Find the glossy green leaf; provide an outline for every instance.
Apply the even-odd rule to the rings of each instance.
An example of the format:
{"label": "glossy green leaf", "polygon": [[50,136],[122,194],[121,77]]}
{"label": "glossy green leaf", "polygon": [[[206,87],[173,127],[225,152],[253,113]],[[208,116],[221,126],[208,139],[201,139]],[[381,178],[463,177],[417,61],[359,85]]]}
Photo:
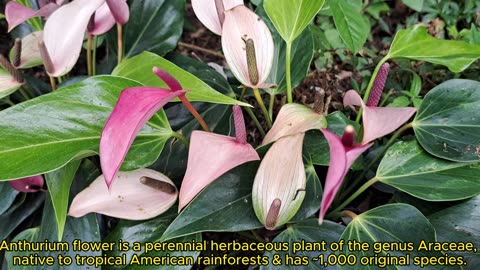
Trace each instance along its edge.
{"label": "glossy green leaf", "polygon": [[[387,251],[383,249],[376,255],[381,256],[386,256],[387,252],[390,256],[404,257],[409,254],[408,260],[404,260],[410,265],[404,266],[387,265],[384,269],[422,269],[439,270],[438,266],[428,265],[422,268],[414,265],[414,257],[418,256],[437,257],[443,256],[441,252],[418,250],[417,247],[422,240],[428,243],[436,241],[435,231],[433,227],[425,217],[415,208],[406,204],[390,204],[381,206],[363,213],[355,218],[348,225],[342,234],[340,239],[346,243],[350,240],[355,240],[358,242],[368,243],[370,247],[368,251],[355,250],[355,251],[348,250],[348,244],[344,245],[342,250],[336,253],[348,255],[352,254],[359,258],[363,256],[375,256],[374,243],[385,242],[392,242],[407,246],[410,241],[413,251],[407,251],[393,250]],[[347,265],[339,267],[339,269],[379,269],[378,264],[361,266],[359,259],[356,264],[352,266]],[[440,269],[462,269],[459,267],[445,266]],[[405,221],[400,223],[398,221]]]}
{"label": "glossy green leaf", "polygon": [[292,222],[297,221],[301,221],[312,216],[319,210],[322,197],[323,190],[313,164],[305,164],[305,170],[307,179],[306,181],[305,196],[302,204],[296,215],[292,218]]}
{"label": "glossy green leaf", "polygon": [[159,56],[149,52],[144,52],[139,55],[130,59],[124,61],[113,71],[112,75],[122,76],[139,82],[145,85],[166,88],[166,84],[161,80],[152,72],[152,68],[156,66],[166,71],[178,80],[185,90],[190,91],[186,95],[190,101],[200,101],[223,104],[237,104],[246,106],[247,104],[235,100],[233,96],[226,96],[216,91],[207,84],[188,72],[169,61]]}
{"label": "glossy green leaf", "polygon": [[[0,112],[0,137],[3,142],[0,146],[0,159],[2,163],[0,170],[0,179],[5,180],[25,177],[52,171],[63,166],[73,159],[94,154],[98,152],[100,134],[104,124],[118,98],[120,91],[128,87],[138,86],[138,83],[124,78],[108,76],[100,76],[85,80],[74,85],[63,88],[52,93],[22,103]],[[160,120],[165,118],[164,111],[159,111],[150,125],[145,127],[137,137],[129,152],[123,165],[123,169],[135,169],[147,166],[157,159],[172,131],[166,121]],[[160,127],[159,122],[165,124]]]}
{"label": "glossy green leaf", "polygon": [[[5,253],[5,257],[8,263],[8,269],[11,270],[35,270],[37,266],[23,266],[15,265],[14,262],[14,257],[19,257],[28,256],[33,254],[36,252],[30,251],[6,251]],[[40,229],[39,227],[34,227],[36,228],[31,228],[24,231],[18,234],[12,241],[13,242],[21,241],[24,240],[31,243],[31,242],[35,242],[39,233]]]}
{"label": "glossy green leaf", "polygon": [[[195,261],[200,252],[193,251],[167,251],[159,252],[155,251],[147,253],[143,252],[146,250],[138,251],[133,251],[134,243],[139,243],[143,246],[147,243],[157,243],[165,230],[177,214],[176,213],[176,209],[172,209],[160,216],[150,220],[141,222],[135,221],[128,221],[122,220],[107,237],[103,242],[117,243],[121,241],[129,244],[130,249],[127,251],[119,251],[118,249],[107,252],[108,256],[119,256],[126,253],[127,261],[128,263],[134,254],[139,257],[144,256],[159,257],[168,255],[173,256],[182,256],[184,257],[191,256]],[[181,237],[168,242],[193,242],[191,241],[201,242],[202,238],[201,234],[188,235],[190,236]],[[103,270],[114,269],[137,269],[137,266],[119,265],[111,266],[103,266]],[[186,270],[191,269],[191,266],[163,266],[162,269]],[[158,266],[145,266],[140,269],[158,269]]]}
{"label": "glossy green leaf", "polygon": [[302,32],[308,25],[321,9],[325,1],[323,0],[264,0],[264,7],[267,14],[279,33],[286,42],[291,44]]}
{"label": "glossy green leaf", "polygon": [[440,159],[434,157],[425,152],[415,141],[410,142],[399,142],[393,145],[387,152],[381,162],[377,171],[376,179],[381,182],[395,187],[411,195],[425,200],[434,201],[445,201],[465,199],[480,194],[480,183],[477,178],[480,174],[480,164],[464,163],[453,162]]}
{"label": "glossy green leaf", "polygon": [[439,242],[458,242],[465,243],[472,242],[478,251],[475,252],[445,252],[452,256],[463,256],[467,264],[463,269],[480,269],[480,227],[478,226],[480,223],[480,195],[465,202],[438,212],[428,217],[431,223],[435,228]]}
{"label": "glossy green leaf", "polygon": [[42,204],[46,195],[41,192],[35,193],[28,193],[30,194],[23,193],[19,194],[14,202],[7,211],[0,215],[0,239],[6,239],[19,225],[33,214]]}
{"label": "glossy green leaf", "polygon": [[470,64],[480,57],[480,46],[469,44],[463,41],[445,40],[436,39],[428,34],[425,26],[419,25],[397,32],[391,46],[388,55],[383,59],[406,58],[414,60],[423,61],[446,66],[453,72],[460,72],[467,68]]}
{"label": "glossy green leaf", "polygon": [[[324,266],[319,265],[318,256],[322,254],[326,257],[333,252],[328,247],[329,244],[333,242],[337,242],[341,234],[345,227],[339,224],[328,221],[324,221],[322,225],[318,225],[318,219],[308,219],[288,227],[282,232],[274,238],[273,243],[288,243],[289,247],[289,252],[276,252],[278,251],[266,252],[264,255],[268,256],[270,262],[272,261],[274,254],[279,254],[283,259],[287,255],[291,257],[308,257],[309,262],[308,266],[301,267],[299,266],[287,265],[282,266],[282,269],[329,269],[333,270],[338,268],[334,266],[325,268]],[[324,252],[320,251],[310,251],[312,252],[301,250],[294,253],[293,252],[294,245],[299,245],[302,241],[309,243],[320,243],[324,240],[326,243],[327,251]],[[278,267],[271,264],[267,266],[262,266],[259,268],[265,270],[268,269],[278,269]]]}
{"label": "glossy green leaf", "polygon": [[[310,131],[306,133],[304,141],[303,152],[304,159],[316,165],[328,166],[330,158],[329,155],[329,147],[327,142],[323,134],[319,131]],[[333,113],[326,116],[327,122],[328,124],[327,129],[340,136],[343,135],[345,127],[348,125],[353,125],[357,131],[361,128],[356,122],[348,119],[342,112],[338,111]]]}
{"label": "glossy green leaf", "polygon": [[[145,51],[149,51],[160,55],[164,55],[174,49],[183,31],[185,8],[185,1],[181,0],[136,0],[130,1],[130,19],[123,27],[124,54],[125,58],[130,58]],[[117,36],[116,31],[111,31],[108,36],[108,39],[111,44],[116,44]],[[117,45],[109,46],[116,53]]]}
{"label": "glossy green leaf", "polygon": [[[162,241],[205,231],[234,232],[254,229],[264,227],[258,220],[253,209],[251,197],[253,182],[258,166],[258,162],[251,162],[236,168],[224,174],[208,186],[182,210],[178,216],[168,227],[162,237]],[[241,218],[238,217],[241,212]]]}
{"label": "glossy green leaf", "polygon": [[424,7],[425,0],[402,0],[405,5],[418,12],[422,11],[423,5]]}
{"label": "glossy green leaf", "polygon": [[0,182],[0,215],[2,215],[13,203],[19,192],[13,188],[7,183],[9,182]]}
{"label": "glossy green leaf", "polygon": [[449,80],[432,89],[425,97],[414,120],[413,125],[416,136],[422,146],[426,151],[435,156],[450,160],[463,162],[480,161],[480,117],[479,113],[480,95],[480,82],[468,80]]}
{"label": "glossy green leaf", "polygon": [[368,20],[362,13],[361,1],[341,0],[327,0],[330,7],[336,27],[339,32],[342,39],[351,51],[355,54],[362,48],[365,43],[370,32],[370,25]]}
{"label": "glossy green leaf", "polygon": [[[67,217],[62,242],[72,243],[76,238],[84,242],[101,242],[101,237],[99,223],[96,214],[92,213],[79,218]],[[36,241],[42,242],[46,240],[53,242],[57,241],[58,235],[55,217],[55,211],[51,199],[47,196],[45,203],[42,214],[43,214],[40,228],[40,232]],[[99,174],[98,170],[91,161],[85,160],[79,168],[71,187],[70,200],[77,194],[88,186]],[[39,252],[39,256],[54,256],[55,258],[59,255],[72,257],[74,259],[76,255],[85,256],[101,256],[103,252],[90,250],[86,251],[76,251],[71,248],[67,251],[47,251]],[[76,265],[75,258],[71,266],[62,266],[56,265],[52,269],[62,270],[91,270],[92,266],[86,265]],[[37,267],[42,270],[48,270],[52,268],[51,266]],[[95,269],[102,269],[100,267]]]}
{"label": "glossy green leaf", "polygon": [[[276,84],[277,88],[265,89],[263,90],[270,94],[280,94],[286,92],[286,73],[285,69],[286,53],[286,44],[280,35],[279,35],[274,26],[268,17],[262,5],[256,9],[256,13],[265,21],[271,32],[273,37],[275,48],[274,60],[272,69],[266,82]],[[306,28],[292,44],[291,52],[292,56],[291,59],[292,63],[290,64],[294,67],[291,71],[292,87],[297,87],[305,78],[309,70],[314,53],[314,42],[311,29],[310,28]]]}
{"label": "glossy green leaf", "polygon": [[48,190],[52,204],[54,209],[55,217],[57,223],[58,241],[62,241],[63,232],[67,216],[70,188],[76,172],[80,164],[80,160],[75,160],[67,164],[65,167],[64,167],[46,174],[45,175],[45,180],[47,184]]}

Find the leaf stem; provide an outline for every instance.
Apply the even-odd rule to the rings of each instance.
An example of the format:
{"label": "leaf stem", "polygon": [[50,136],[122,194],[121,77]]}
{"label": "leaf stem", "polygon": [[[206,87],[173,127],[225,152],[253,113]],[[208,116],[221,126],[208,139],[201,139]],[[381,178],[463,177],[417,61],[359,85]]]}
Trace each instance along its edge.
{"label": "leaf stem", "polygon": [[119,65],[120,64],[122,60],[123,54],[123,29],[121,24],[119,23],[117,23],[117,37],[118,53],[118,57],[117,61]]}
{"label": "leaf stem", "polygon": [[252,108],[246,107],[244,107],[245,110],[249,116],[252,120],[259,131],[263,139],[266,135],[266,134],[263,128],[255,115],[251,109]]}
{"label": "leaf stem", "polygon": [[330,212],[334,214],[333,215],[338,212],[339,212],[347,206],[356,198],[371,186],[379,180],[376,178],[372,178],[363,185],[353,194],[339,206],[332,211]]}
{"label": "leaf stem", "polygon": [[181,134],[178,132],[173,131],[171,134],[171,136],[177,139],[184,144],[187,148],[189,147],[189,143],[187,139]]}
{"label": "leaf stem", "polygon": [[50,83],[52,91],[52,92],[56,90],[56,82],[55,77],[50,76],[49,79],[50,77]]}
{"label": "leaf stem", "polygon": [[272,127],[272,123],[265,105],[261,96],[258,88],[253,88],[254,95],[263,113],[268,126],[270,128]]}
{"label": "leaf stem", "polygon": [[204,48],[196,45],[190,44],[183,42],[179,41],[178,44],[180,46],[189,49],[198,51],[212,55],[223,59],[225,58],[225,56],[219,52]]}
{"label": "leaf stem", "polygon": [[291,42],[286,42],[286,67],[285,65],[286,71],[286,77],[287,95],[287,99],[288,103],[292,103],[293,102],[293,98],[291,80],[291,49],[292,45]]}
{"label": "leaf stem", "polygon": [[373,165],[377,163],[380,158],[382,158],[391,145],[393,145],[396,140],[401,134],[407,130],[412,127],[412,123],[407,123],[395,132],[379,154],[373,159],[368,164],[360,175],[350,184],[349,183],[349,188],[347,188],[343,194],[349,194],[363,179]]}
{"label": "leaf stem", "polygon": [[270,119],[274,120],[273,119],[273,109],[275,101],[275,94],[271,94],[270,97],[269,103],[269,107],[268,111]]}
{"label": "leaf stem", "polygon": [[92,60],[92,76],[95,76],[96,74],[96,64],[97,46],[98,38],[99,37],[95,36],[93,38],[93,44],[92,51],[93,49]]}
{"label": "leaf stem", "polygon": [[182,102],[184,105],[195,118],[199,123],[204,130],[208,132],[210,132],[210,130],[207,124],[200,114],[197,111],[190,102],[185,96],[180,96],[179,98]]}

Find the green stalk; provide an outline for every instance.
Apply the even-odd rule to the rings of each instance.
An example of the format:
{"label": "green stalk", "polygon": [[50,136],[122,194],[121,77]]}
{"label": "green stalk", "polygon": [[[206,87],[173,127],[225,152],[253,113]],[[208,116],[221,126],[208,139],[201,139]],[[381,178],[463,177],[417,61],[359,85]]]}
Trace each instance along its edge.
{"label": "green stalk", "polygon": [[187,139],[184,136],[177,132],[173,132],[172,131],[171,136],[177,139],[184,144],[187,148],[189,147],[189,143]]}
{"label": "green stalk", "polygon": [[86,54],[87,60],[87,72],[88,76],[92,76],[92,35],[88,34],[87,41],[87,56]]}
{"label": "green stalk", "polygon": [[92,51],[93,49],[92,60],[92,76],[95,76],[96,74],[96,63],[97,45],[98,38],[99,37],[95,36],[93,38],[93,44]]}
{"label": "green stalk", "polygon": [[263,128],[255,115],[251,109],[252,108],[247,107],[243,107],[252,120],[259,131],[263,139],[266,135],[266,134]]}
{"label": "green stalk", "polygon": [[263,113],[267,123],[268,127],[271,128],[272,126],[272,122],[270,118],[267,110],[261,96],[258,88],[254,88],[253,91],[256,99]]}
{"label": "green stalk", "polygon": [[273,119],[273,110],[275,98],[275,94],[270,94],[269,107],[268,111],[270,119],[274,120]]}
{"label": "green stalk", "polygon": [[333,214],[331,215],[335,215],[335,213],[339,212],[343,209],[349,204],[356,198],[371,186],[377,182],[379,180],[376,178],[372,178],[362,186],[353,194],[339,206],[332,211]]}
{"label": "green stalk", "polygon": [[288,103],[292,103],[293,101],[292,89],[291,78],[291,49],[292,45],[291,42],[286,42],[286,77],[287,95],[287,99]]}

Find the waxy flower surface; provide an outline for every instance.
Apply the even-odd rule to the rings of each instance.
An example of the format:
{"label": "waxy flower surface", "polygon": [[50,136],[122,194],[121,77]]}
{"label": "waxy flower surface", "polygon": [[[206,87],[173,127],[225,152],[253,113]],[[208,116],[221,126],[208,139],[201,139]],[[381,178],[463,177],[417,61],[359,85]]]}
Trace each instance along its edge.
{"label": "waxy flower surface", "polygon": [[225,19],[225,15],[224,12],[233,8],[239,5],[243,5],[243,0],[192,0],[192,7],[197,17],[209,30],[218,35],[221,35],[222,31],[222,26]]}
{"label": "waxy flower surface", "polygon": [[92,184],[77,195],[72,201],[68,215],[75,217],[80,217],[89,213],[95,212],[114,217],[132,220],[143,220],[155,217],[169,209],[176,201],[178,192],[172,181],[164,175],[158,172],[148,169],[142,169],[134,172],[121,172],[116,177],[116,185],[109,190],[105,184],[103,176],[98,177]]}
{"label": "waxy flower surface", "polygon": [[266,25],[261,18],[252,11],[243,5],[239,5],[230,10],[225,11],[225,19],[222,31],[222,47],[227,62],[231,70],[237,79],[244,85],[251,88],[270,88],[274,84],[265,83],[272,67],[274,54],[274,45],[271,33]]}
{"label": "waxy flower surface", "polygon": [[167,103],[176,97],[184,95],[186,91],[180,89],[179,83],[167,73],[156,68],[154,68],[155,73],[172,89],[167,89],[151,87],[136,87],[128,88],[122,91],[113,111],[107,121],[103,129],[100,141],[100,159],[103,173],[108,187],[110,187],[128,151],[136,136],[149,119],[161,108]]}
{"label": "waxy flower surface", "polygon": [[245,125],[241,109],[238,105],[234,105],[233,110],[236,137],[227,136],[201,131],[193,131],[191,137],[188,159],[187,168],[180,191],[179,200],[179,210],[186,206],[196,195],[208,185],[220,176],[235,167],[247,162],[260,159],[254,148],[246,142],[246,134]]}

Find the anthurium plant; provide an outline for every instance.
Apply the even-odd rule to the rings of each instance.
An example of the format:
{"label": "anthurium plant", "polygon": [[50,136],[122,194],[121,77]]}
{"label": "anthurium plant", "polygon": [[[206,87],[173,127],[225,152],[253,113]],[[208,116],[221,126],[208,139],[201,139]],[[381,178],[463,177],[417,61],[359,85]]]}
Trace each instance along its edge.
{"label": "anthurium plant", "polygon": [[[192,257],[191,263],[142,264],[149,269],[229,269],[391,269],[480,269],[480,122],[480,39],[475,38],[475,18],[462,17],[456,25],[445,25],[441,12],[436,15],[414,1],[278,0],[51,0],[4,0],[0,6],[0,102],[0,239],[7,243],[23,240],[30,242],[69,242],[138,243],[142,248],[114,244],[115,248],[98,250],[36,251],[4,248],[0,244],[0,265],[10,270],[47,267],[39,264],[20,265],[14,258],[21,256],[77,255],[106,258],[124,256],[124,262],[95,264],[98,269],[137,269],[134,258]],[[146,245],[154,243],[187,243],[208,241],[286,245],[283,249],[224,250],[220,256],[211,248],[148,251]],[[337,248],[328,244],[353,242],[371,245],[378,243],[413,245],[412,249],[356,249],[346,244]],[[424,241],[434,244],[440,242],[471,243],[471,250],[419,249]],[[68,267],[56,260],[51,269],[87,269],[93,264],[74,262]],[[443,8],[474,10],[480,11],[478,0]],[[328,243],[325,249],[295,248],[295,244]],[[218,257],[248,259],[232,264],[228,260],[204,261]],[[462,38],[456,27],[468,24],[468,38]],[[394,255],[404,262],[388,260]]]}

